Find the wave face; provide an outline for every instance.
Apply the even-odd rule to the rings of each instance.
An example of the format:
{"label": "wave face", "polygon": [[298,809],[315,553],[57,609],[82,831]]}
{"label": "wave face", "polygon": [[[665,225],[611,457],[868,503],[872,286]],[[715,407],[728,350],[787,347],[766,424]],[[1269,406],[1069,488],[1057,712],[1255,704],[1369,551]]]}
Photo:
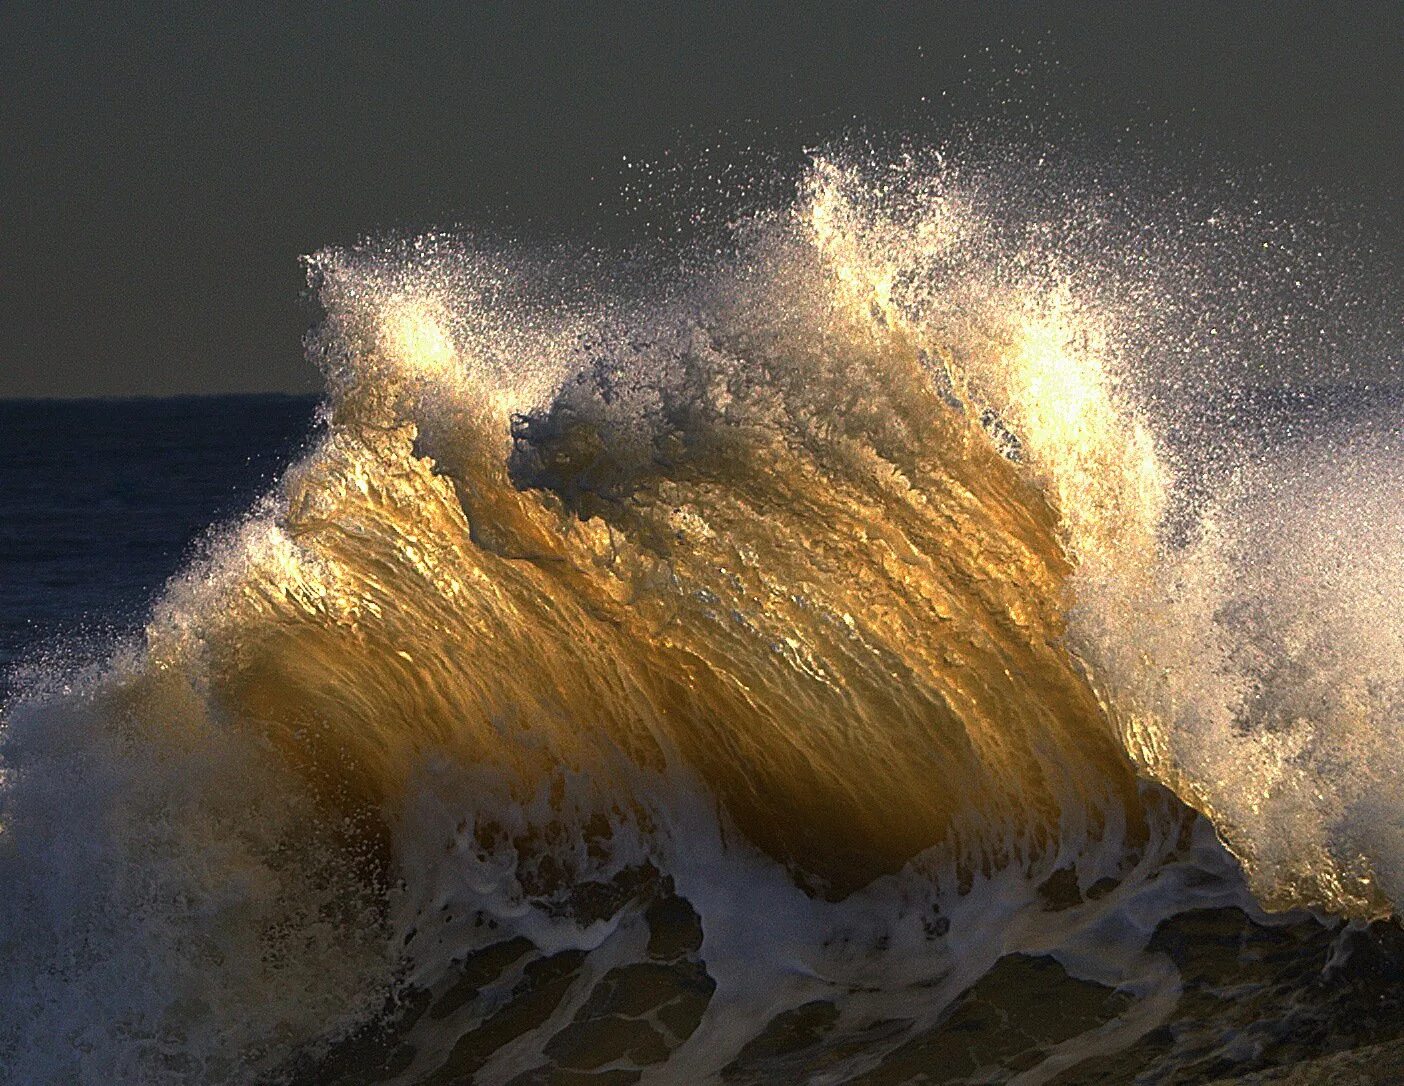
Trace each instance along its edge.
{"label": "wave face", "polygon": [[1146,940],[1160,919],[1196,906],[1238,904],[1264,921],[1199,812],[1209,817],[1263,905],[1387,916],[1404,891],[1399,793],[1401,496],[1398,414],[1229,463],[1187,488],[1165,418],[1138,401],[1136,309],[1061,231],[1027,214],[1016,230],[984,183],[952,168],[876,167],[817,160],[792,205],[748,217],[719,251],[612,283],[603,258],[529,258],[442,235],[317,254],[310,269],[327,317],[308,342],[328,381],[324,433],[263,503],[166,588],[142,637],[98,667],[37,681],[6,712],[0,844],[0,1044],[9,1081],[577,1081],[775,1081],[901,1081],[975,982],[1037,987],[1008,955],[1052,955],[1073,985],[1119,989],[1082,1036],[1049,1038],[1025,1066],[1032,1082],[1131,1043],[1168,1014],[1181,982]]}

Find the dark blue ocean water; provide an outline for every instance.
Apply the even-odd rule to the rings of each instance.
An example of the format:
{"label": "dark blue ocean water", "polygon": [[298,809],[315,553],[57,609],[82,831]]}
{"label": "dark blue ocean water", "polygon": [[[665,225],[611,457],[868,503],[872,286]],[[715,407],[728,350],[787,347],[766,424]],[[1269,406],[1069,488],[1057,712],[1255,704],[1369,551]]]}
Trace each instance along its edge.
{"label": "dark blue ocean water", "polygon": [[82,642],[139,626],[154,595],[210,527],[240,515],[294,457],[314,430],[316,402],[313,398],[270,395],[103,401],[0,401],[0,674],[0,693],[8,692],[12,664],[59,642]]}

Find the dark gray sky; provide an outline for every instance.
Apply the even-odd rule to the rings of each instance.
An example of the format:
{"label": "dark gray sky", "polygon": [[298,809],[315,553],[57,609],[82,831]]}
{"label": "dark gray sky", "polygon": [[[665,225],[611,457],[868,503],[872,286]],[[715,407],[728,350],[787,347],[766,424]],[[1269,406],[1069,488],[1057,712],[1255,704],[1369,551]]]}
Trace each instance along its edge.
{"label": "dark gray sky", "polygon": [[753,132],[786,154],[859,122],[940,132],[948,109],[966,107],[1016,67],[1012,46],[1058,74],[1059,109],[1077,116],[1095,139],[1169,119],[1178,138],[1230,163],[1271,167],[1368,215],[1398,221],[1404,156],[1404,6],[1399,0],[1307,3],[1048,3],[657,4],[249,5],[240,3],[96,6],[7,0],[0,16],[0,397],[313,389],[317,380],[301,356],[300,337],[311,318],[297,256],[371,232],[446,224],[490,225],[527,237],[621,229],[607,208],[622,182],[620,158],[683,154],[719,135]]}

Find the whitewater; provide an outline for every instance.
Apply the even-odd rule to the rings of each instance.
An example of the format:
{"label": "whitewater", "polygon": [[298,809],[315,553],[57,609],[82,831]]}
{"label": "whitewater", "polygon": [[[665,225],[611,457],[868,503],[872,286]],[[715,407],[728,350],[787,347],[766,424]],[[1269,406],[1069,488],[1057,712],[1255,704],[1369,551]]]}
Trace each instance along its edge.
{"label": "whitewater", "polygon": [[[1346,1035],[1362,1001],[1398,1000],[1389,977],[1404,886],[1404,398],[1378,377],[1336,387],[1301,367],[1247,393],[1204,378],[1296,335],[1271,291],[1216,290],[1226,271],[1185,240],[1196,227],[1243,252],[1271,247],[1260,225],[1162,211],[1150,222],[1095,191],[1050,198],[1035,175],[927,154],[886,161],[840,151],[815,156],[787,200],[738,213],[720,240],[652,260],[494,244],[443,232],[324,250],[307,261],[322,318],[306,345],[326,384],[318,436],[247,515],[221,529],[159,593],[142,634],[108,645],[97,662],[31,667],[5,707],[0,744],[0,1081],[18,1083],[1190,1082],[1398,1040],[1382,1026]],[[1323,1024],[1316,1050],[1286,1051],[1305,1020]],[[1320,979],[1353,968],[1345,996]],[[1263,966],[1274,939],[1297,949]]]}

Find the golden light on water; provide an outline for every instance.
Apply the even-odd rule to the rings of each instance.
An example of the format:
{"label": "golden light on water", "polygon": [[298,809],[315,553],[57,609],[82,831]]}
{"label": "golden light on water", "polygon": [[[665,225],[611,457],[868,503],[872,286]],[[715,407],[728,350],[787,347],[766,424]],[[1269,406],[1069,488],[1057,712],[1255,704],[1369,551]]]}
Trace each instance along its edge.
{"label": "golden light on water", "polygon": [[431,379],[440,379],[455,375],[461,367],[459,353],[452,337],[445,327],[446,321],[441,307],[426,299],[412,298],[393,302],[387,309],[382,321],[387,351],[394,361],[411,375]]}
{"label": "golden light on water", "polygon": [[1066,330],[1051,322],[1030,321],[1024,324],[1016,365],[1029,393],[1028,402],[1037,406],[1037,420],[1048,444],[1058,448],[1074,448],[1088,440],[1094,406],[1101,392],[1099,367],[1095,360],[1072,350],[1067,340]]}

